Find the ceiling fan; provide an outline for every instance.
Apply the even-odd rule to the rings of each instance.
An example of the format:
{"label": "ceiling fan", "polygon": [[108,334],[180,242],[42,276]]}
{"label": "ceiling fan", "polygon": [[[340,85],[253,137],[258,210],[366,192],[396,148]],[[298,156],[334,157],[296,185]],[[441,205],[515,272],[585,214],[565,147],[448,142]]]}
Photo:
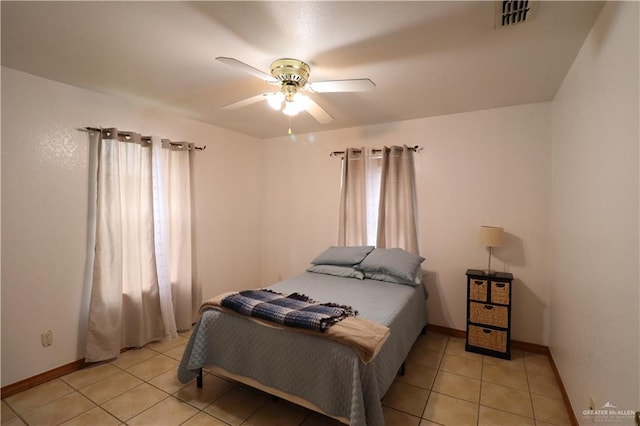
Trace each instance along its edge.
{"label": "ceiling fan", "polygon": [[309,82],[310,66],[304,62],[296,59],[286,58],[278,59],[271,64],[270,75],[234,58],[224,57],[217,57],[216,60],[239,69],[263,80],[268,83],[281,86],[279,91],[260,94],[223,106],[223,109],[232,110],[253,104],[266,99],[271,107],[290,116],[296,115],[304,109],[319,122],[323,124],[330,123],[334,118],[314,101],[300,92],[307,91],[314,93],[361,92],[374,90],[376,85],[368,78],[359,79],[337,80]]}

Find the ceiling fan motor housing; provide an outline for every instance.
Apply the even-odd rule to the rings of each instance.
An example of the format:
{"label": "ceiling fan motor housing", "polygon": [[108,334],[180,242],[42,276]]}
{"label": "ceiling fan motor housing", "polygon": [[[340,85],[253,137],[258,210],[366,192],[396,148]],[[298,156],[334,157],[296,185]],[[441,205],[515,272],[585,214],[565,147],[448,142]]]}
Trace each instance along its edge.
{"label": "ceiling fan motor housing", "polygon": [[310,69],[309,65],[299,60],[288,58],[275,60],[271,65],[271,75],[278,80],[282,82],[286,85],[293,85],[297,87],[303,87],[307,82],[309,77]]}

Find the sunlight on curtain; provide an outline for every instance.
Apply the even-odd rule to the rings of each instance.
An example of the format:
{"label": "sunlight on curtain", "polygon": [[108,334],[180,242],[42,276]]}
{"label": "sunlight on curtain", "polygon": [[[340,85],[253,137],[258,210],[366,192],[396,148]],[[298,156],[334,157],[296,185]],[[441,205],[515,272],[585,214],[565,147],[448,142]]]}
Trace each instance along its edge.
{"label": "sunlight on curtain", "polygon": [[419,254],[417,234],[417,212],[416,189],[413,152],[405,145],[401,147],[385,147],[382,151],[379,206],[377,236],[376,245],[381,248],[387,248],[399,247],[417,255]]}
{"label": "sunlight on curtain", "polygon": [[378,219],[378,207],[380,199],[381,177],[381,163],[382,157],[379,153],[374,153],[370,150],[367,150],[365,160],[365,181],[366,203],[366,245],[376,246]]}
{"label": "sunlight on curtain", "polygon": [[339,229],[338,244],[342,246],[347,246],[366,245],[367,241],[367,225],[368,221],[367,210],[367,190],[366,183],[367,179],[365,163],[368,156],[365,148],[360,149],[346,148],[342,166],[342,185],[339,216]]}
{"label": "sunlight on curtain", "polygon": [[399,247],[418,255],[417,232],[416,193],[413,152],[406,146],[400,147],[396,146],[375,151],[369,148],[346,148],[342,165],[341,192],[338,245],[344,246],[361,245],[374,245],[378,247]]}
{"label": "sunlight on curtain", "polygon": [[158,138],[152,137],[154,184],[154,219],[156,243],[156,259],[163,317],[167,335],[175,338],[177,330],[187,330],[191,328],[193,317],[192,301],[196,299],[192,293],[192,278],[191,203],[191,180],[190,166],[192,158],[191,151],[172,149],[169,143]]}
{"label": "sunlight on curtain", "polygon": [[122,347],[140,347],[152,341],[177,336],[177,330],[190,328],[192,323],[192,302],[198,298],[192,296],[191,255],[191,213],[190,152],[171,149],[158,138],[152,138],[151,147],[136,134],[130,134],[122,140],[117,140],[118,130],[110,129],[111,138],[99,140],[98,159],[95,248],[86,356],[88,363],[117,357]]}
{"label": "sunlight on curtain", "polygon": [[168,179],[168,208],[171,219],[169,224],[170,236],[170,262],[171,277],[174,299],[175,319],[178,330],[189,330],[192,325],[192,252],[191,227],[191,194],[190,167],[192,155],[190,151],[163,149]]}
{"label": "sunlight on curtain", "polygon": [[177,337],[177,332],[172,291],[172,283],[170,258],[171,254],[169,210],[169,178],[166,164],[169,156],[162,149],[162,143],[159,137],[152,137],[152,151],[153,203],[154,239],[156,266],[161,312],[166,335],[170,337]]}

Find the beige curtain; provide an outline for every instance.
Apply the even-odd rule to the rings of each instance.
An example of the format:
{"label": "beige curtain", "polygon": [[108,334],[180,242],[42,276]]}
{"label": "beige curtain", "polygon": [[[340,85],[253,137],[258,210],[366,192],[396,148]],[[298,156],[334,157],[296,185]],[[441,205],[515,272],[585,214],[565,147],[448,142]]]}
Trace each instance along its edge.
{"label": "beige curtain", "polygon": [[342,246],[359,245],[374,245],[378,247],[399,247],[418,255],[417,233],[416,192],[413,153],[407,146],[395,147],[372,150],[368,148],[346,148],[343,160],[342,170],[338,244]]}
{"label": "beige curtain", "polygon": [[154,170],[157,177],[157,184],[154,188],[156,195],[154,199],[154,219],[156,230],[156,253],[158,257],[166,257],[167,261],[163,263],[164,274],[168,272],[173,304],[174,318],[166,318],[165,323],[174,321],[175,325],[169,334],[175,336],[175,329],[180,330],[190,329],[194,319],[193,313],[198,309],[201,299],[194,294],[192,282],[191,197],[191,186],[190,165],[192,161],[192,151],[173,148],[166,139],[163,144],[159,139],[153,138]]}
{"label": "beige curtain", "polygon": [[98,142],[97,179],[95,225],[95,245],[93,265],[86,356],[88,363],[117,357],[122,347],[140,347],[152,341],[175,336],[177,328],[191,328],[192,313],[191,244],[190,155],[188,151],[176,152],[168,141],[152,138],[151,144],[136,133],[123,133],[114,128],[102,131],[103,136]]}
{"label": "beige curtain", "polygon": [[341,191],[339,218],[339,226],[338,245],[345,246],[367,245],[368,241],[368,216],[367,201],[371,202],[367,189],[368,174],[372,160],[370,150],[366,148],[346,148],[342,164]]}
{"label": "beige curtain", "polygon": [[390,148],[386,147],[382,150],[380,197],[379,204],[377,236],[377,247],[386,248],[399,247],[415,254],[419,254],[417,231],[417,212],[416,189],[413,152],[404,144],[402,147],[394,146]]}

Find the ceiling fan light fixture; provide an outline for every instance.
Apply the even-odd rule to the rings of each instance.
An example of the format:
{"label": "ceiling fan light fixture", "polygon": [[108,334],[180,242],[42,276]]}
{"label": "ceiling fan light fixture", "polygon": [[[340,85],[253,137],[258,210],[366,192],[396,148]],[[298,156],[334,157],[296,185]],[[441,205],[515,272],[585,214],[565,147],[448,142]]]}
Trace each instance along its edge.
{"label": "ceiling fan light fixture", "polygon": [[274,93],[268,96],[267,99],[269,106],[275,110],[281,110],[282,106],[282,102],[283,102],[285,97],[283,93],[279,92],[278,93]]}
{"label": "ceiling fan light fixture", "polygon": [[297,115],[301,111],[306,111],[321,124],[327,124],[333,121],[333,117],[312,99],[298,93],[305,90],[316,93],[364,92],[373,90],[376,86],[370,79],[366,78],[343,80],[334,80],[309,82],[310,66],[305,62],[291,58],[282,58],[272,62],[269,74],[231,57],[217,57],[216,60],[246,72],[270,84],[280,85],[280,91],[276,93],[265,93],[255,96],[224,106],[223,109],[235,109],[256,103],[261,100],[266,99],[270,107],[289,116]]}
{"label": "ceiling fan light fixture", "polygon": [[296,115],[300,112],[306,110],[310,104],[310,98],[300,93],[296,93],[289,97],[285,97],[285,106],[283,110],[283,113],[290,116]]}
{"label": "ceiling fan light fixture", "polygon": [[290,116],[294,116],[298,114],[302,109],[300,104],[294,101],[293,102],[285,101],[285,105],[282,111],[283,113],[284,114]]}
{"label": "ceiling fan light fixture", "polygon": [[300,93],[296,93],[293,97],[293,101],[301,105],[305,108],[308,106],[309,101],[309,97],[304,95]]}

